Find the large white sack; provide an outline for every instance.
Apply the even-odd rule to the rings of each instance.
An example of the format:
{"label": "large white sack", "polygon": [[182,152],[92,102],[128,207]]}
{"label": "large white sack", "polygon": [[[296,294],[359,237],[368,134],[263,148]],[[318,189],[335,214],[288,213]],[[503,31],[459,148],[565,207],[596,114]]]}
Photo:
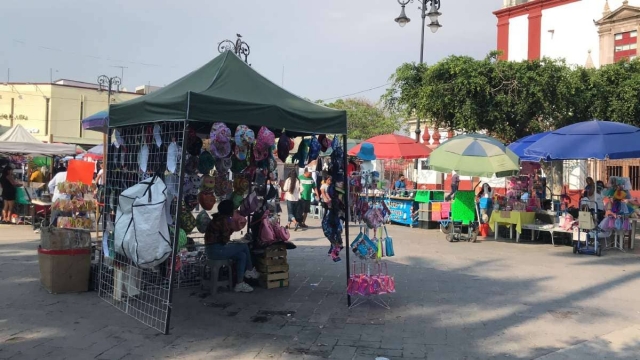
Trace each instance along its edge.
{"label": "large white sack", "polygon": [[151,177],[123,191],[119,197],[119,204],[116,215],[114,234],[114,243],[116,252],[127,257],[137,266],[141,268],[151,268],[164,262],[169,256],[172,250],[165,209],[167,197],[166,195],[167,187],[159,177]]}

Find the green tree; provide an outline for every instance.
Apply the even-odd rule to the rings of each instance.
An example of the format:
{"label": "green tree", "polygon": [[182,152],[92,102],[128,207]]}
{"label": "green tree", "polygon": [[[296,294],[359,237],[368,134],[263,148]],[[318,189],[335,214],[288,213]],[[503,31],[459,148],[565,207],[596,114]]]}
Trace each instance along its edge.
{"label": "green tree", "polygon": [[341,99],[334,102],[325,104],[320,101],[318,103],[322,104],[328,107],[347,111],[347,125],[348,137],[352,139],[361,139],[365,140],[374,136],[392,133],[401,129],[403,122],[395,112],[387,110],[365,99],[349,98],[347,99]]}
{"label": "green tree", "polygon": [[478,60],[465,56],[451,56],[431,66],[402,64],[391,77],[392,85],[382,98],[387,108],[418,116],[432,122],[435,126],[471,132],[484,131],[506,142],[510,142],[527,135],[556,128],[571,123],[592,118],[594,70],[568,67],[563,60],[544,59],[540,60],[515,62],[498,61],[499,52],[492,52],[486,58]]}

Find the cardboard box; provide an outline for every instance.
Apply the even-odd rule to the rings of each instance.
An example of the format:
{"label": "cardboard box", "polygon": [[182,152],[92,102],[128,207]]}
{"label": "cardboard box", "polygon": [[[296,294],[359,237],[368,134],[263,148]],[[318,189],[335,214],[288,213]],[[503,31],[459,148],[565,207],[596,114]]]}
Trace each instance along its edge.
{"label": "cardboard box", "polygon": [[59,294],[65,293],[84,292],[88,291],[91,268],[91,231],[82,229],[68,229],[44,227],[41,231],[41,245],[38,250],[38,255],[40,270],[41,283],[50,293]]}
{"label": "cardboard box", "polygon": [[56,294],[83,292],[88,291],[91,266],[91,255],[90,248],[68,249],[59,250],[45,249],[39,246],[38,254],[41,282],[44,287],[51,293]]}

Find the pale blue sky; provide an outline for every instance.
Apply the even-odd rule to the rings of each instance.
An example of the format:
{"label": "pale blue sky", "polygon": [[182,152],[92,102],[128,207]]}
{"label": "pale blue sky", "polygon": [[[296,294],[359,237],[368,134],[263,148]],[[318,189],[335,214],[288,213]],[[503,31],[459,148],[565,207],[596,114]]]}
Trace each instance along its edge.
{"label": "pale blue sky", "polygon": [[[407,4],[407,15],[413,20],[402,29],[393,20],[401,12],[397,0],[243,0],[185,0],[181,1],[147,0],[3,0],[0,20],[0,80],[6,81],[7,68],[11,68],[11,81],[48,82],[50,68],[54,69],[53,77],[92,82],[101,74],[120,75],[120,69],[113,66],[124,66],[124,85],[130,90],[142,84],[166,85],[217,56],[217,43],[226,38],[235,40],[235,34],[240,33],[251,47],[249,61],[255,69],[280,85],[284,65],[284,87],[301,96],[315,100],[339,96],[382,85],[401,63],[419,60],[420,20],[417,2]],[[427,29],[425,43],[425,62],[432,63],[451,54],[463,54],[480,58],[496,47],[496,19],[492,12],[500,7],[502,0],[442,0],[440,23],[444,26],[434,35]],[[358,95],[375,100],[384,92],[382,88]]]}

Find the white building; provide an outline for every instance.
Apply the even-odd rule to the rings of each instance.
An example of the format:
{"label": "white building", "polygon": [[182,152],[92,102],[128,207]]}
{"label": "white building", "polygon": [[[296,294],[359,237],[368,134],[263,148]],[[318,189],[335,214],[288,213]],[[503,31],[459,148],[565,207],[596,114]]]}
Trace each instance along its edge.
{"label": "white building", "polygon": [[565,58],[568,64],[598,67],[602,64],[610,64],[625,57],[630,58],[635,57],[638,44],[637,30],[640,24],[640,0],[504,0],[503,8],[494,12],[498,20],[497,28],[497,49],[503,52],[502,59],[517,61],[528,59],[532,60],[544,57]]}

